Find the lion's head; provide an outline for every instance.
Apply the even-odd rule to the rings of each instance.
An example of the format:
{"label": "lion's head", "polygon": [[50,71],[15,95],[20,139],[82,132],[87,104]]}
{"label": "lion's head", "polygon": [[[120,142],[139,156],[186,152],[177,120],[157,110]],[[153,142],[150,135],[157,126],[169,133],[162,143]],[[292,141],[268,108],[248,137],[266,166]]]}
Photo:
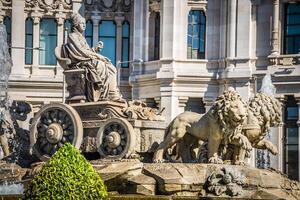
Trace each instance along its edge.
{"label": "lion's head", "polygon": [[249,111],[253,113],[253,116],[257,118],[258,123],[261,128],[261,133],[263,134],[267,134],[265,133],[269,132],[270,127],[278,126],[282,121],[282,112],[281,103],[275,98],[266,94],[262,93],[257,93],[249,102]]}
{"label": "lion's head", "polygon": [[215,103],[212,109],[214,117],[218,120],[221,126],[222,130],[225,134],[225,139],[229,139],[236,134],[236,131],[240,131],[243,124],[247,116],[247,105],[242,99],[239,94],[239,93],[232,89],[231,90],[225,91],[222,95],[217,98]]}

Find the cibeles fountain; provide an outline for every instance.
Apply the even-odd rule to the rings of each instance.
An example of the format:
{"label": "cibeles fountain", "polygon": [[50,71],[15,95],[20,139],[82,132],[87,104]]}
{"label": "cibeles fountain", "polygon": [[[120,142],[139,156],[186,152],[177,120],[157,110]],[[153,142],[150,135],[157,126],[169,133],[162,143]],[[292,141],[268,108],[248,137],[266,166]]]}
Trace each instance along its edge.
{"label": "cibeles fountain", "polygon": [[[85,24],[85,19],[76,12],[72,16],[72,29],[65,43],[55,49],[55,54],[60,65],[64,70],[68,93],[65,103],[54,103],[43,106],[30,121],[30,130],[19,130],[15,126],[9,127],[1,125],[1,130],[10,130],[16,135],[21,131],[24,138],[21,142],[31,156],[21,156],[18,162],[18,177],[6,173],[6,177],[15,178],[14,181],[26,185],[39,171],[45,162],[65,143],[71,143],[83,153],[88,156],[93,167],[100,173],[106,184],[108,191],[114,191],[120,194],[130,194],[150,196],[157,195],[164,195],[200,198],[213,197],[224,197],[246,199],[300,199],[300,183],[287,178],[284,174],[273,169],[259,169],[249,166],[247,161],[250,157],[254,148],[268,151],[276,155],[279,150],[266,137],[271,127],[278,126],[282,119],[281,106],[280,102],[274,98],[273,86],[269,79],[263,85],[262,90],[246,103],[236,90],[230,88],[217,98],[211,109],[204,115],[191,112],[185,112],[175,117],[171,123],[167,124],[159,111],[149,107],[144,103],[138,100],[128,101],[124,100],[118,89],[116,78],[118,74],[109,59],[98,53],[102,48],[100,44],[93,48],[89,47],[83,35]],[[25,119],[30,112],[30,107],[25,103],[17,102],[11,106],[10,119]],[[1,139],[1,148],[7,152],[3,162],[10,162],[7,158],[11,153],[8,149],[5,139]],[[1,180],[6,178],[0,174]],[[271,78],[268,74],[265,79]]]}

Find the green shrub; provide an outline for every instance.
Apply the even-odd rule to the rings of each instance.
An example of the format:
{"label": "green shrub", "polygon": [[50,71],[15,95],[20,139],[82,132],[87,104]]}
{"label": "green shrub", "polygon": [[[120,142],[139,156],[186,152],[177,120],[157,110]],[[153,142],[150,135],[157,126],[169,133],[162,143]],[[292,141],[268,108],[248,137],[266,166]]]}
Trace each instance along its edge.
{"label": "green shrub", "polygon": [[107,199],[107,194],[105,186],[101,178],[98,173],[94,170],[90,163],[85,159],[77,149],[70,144],[66,144],[56,152],[42,168],[40,172],[34,178],[25,192],[24,199],[61,199],[66,200],[70,199],[75,200],[89,200],[96,199],[98,200]]}

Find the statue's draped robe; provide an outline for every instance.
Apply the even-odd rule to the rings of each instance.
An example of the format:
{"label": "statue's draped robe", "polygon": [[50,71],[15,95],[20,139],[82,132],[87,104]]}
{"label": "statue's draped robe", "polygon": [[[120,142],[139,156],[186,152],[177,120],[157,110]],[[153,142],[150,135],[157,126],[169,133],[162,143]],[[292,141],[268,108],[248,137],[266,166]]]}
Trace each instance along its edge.
{"label": "statue's draped robe", "polygon": [[86,75],[88,83],[87,91],[86,93],[88,101],[95,101],[108,99],[113,100],[117,100],[122,98],[117,87],[116,78],[117,73],[116,69],[107,58],[98,54],[92,49],[90,48],[82,34],[76,30],[75,30],[68,35],[67,43],[62,48],[63,57],[70,58],[71,62],[70,68],[81,68],[86,70]]}

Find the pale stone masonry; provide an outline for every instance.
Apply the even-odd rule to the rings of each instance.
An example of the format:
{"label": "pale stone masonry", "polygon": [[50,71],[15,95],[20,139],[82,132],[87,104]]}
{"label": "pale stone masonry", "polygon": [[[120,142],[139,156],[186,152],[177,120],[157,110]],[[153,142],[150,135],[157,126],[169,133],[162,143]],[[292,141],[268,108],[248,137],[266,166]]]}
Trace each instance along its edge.
{"label": "pale stone masonry", "polygon": [[[39,0],[0,0],[0,21],[3,22],[5,16],[9,16],[11,20],[11,53],[13,61],[13,66],[9,84],[9,93],[12,99],[25,100],[33,104],[36,112],[42,104],[62,101],[62,83],[63,79],[62,70],[59,65],[39,65],[40,39],[40,21],[44,18],[55,18],[57,23],[57,44],[62,44],[64,40],[64,23],[73,11],[77,11],[93,22],[93,45],[97,45],[99,38],[99,23],[103,20],[113,20],[116,26],[116,63],[122,60],[122,25],[125,20],[130,23],[129,68],[121,68],[119,77],[121,92],[125,98],[143,100],[162,109],[168,122],[191,105],[192,100],[203,102],[207,112],[212,105],[216,97],[229,87],[234,87],[246,101],[259,90],[263,76],[267,73],[271,73],[273,83],[277,89],[276,97],[286,105],[287,95],[293,96],[300,112],[300,53],[285,54],[285,36],[286,6],[290,3],[300,3],[295,0],[168,0]],[[187,59],[188,19],[190,10],[199,10],[204,12],[206,17],[205,46],[205,59]],[[271,166],[282,171],[286,171],[285,144],[286,126],[285,121],[281,126],[272,129],[271,141],[279,147],[279,156],[271,157]],[[31,65],[25,65],[25,20],[29,16],[33,21],[33,56]],[[159,13],[160,17],[159,50],[160,60],[153,60],[154,42],[154,13]],[[298,129],[298,152],[298,163],[300,159],[300,114],[297,123]],[[298,174],[300,173],[300,165],[298,164]]]}

